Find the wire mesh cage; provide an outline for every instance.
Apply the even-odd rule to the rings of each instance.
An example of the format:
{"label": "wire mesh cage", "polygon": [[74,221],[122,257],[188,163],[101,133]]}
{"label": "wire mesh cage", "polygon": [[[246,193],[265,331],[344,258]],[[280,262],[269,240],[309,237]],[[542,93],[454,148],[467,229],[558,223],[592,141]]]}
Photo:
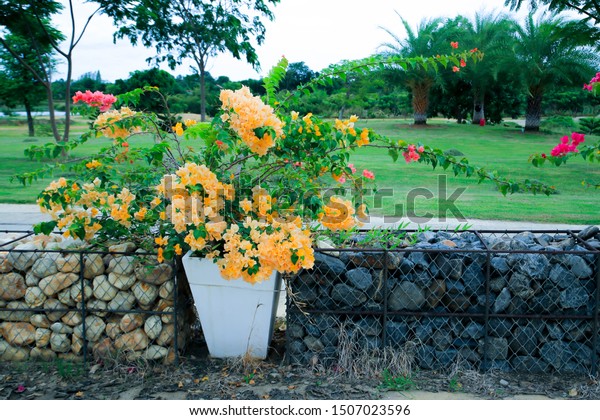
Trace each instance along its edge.
{"label": "wire mesh cage", "polygon": [[339,363],[343,347],[348,345],[340,337],[365,351],[388,348],[402,350],[409,344],[414,353],[414,363],[422,369],[446,369],[459,362],[478,370],[498,369],[503,371],[593,373],[598,371],[598,335],[600,256],[595,239],[589,242],[573,232],[518,232],[472,231],[466,232],[413,232],[403,246],[391,249],[348,248],[318,250],[314,269],[301,272],[289,280],[291,293],[288,299],[288,355],[290,362],[299,364],[318,363],[333,365]]}

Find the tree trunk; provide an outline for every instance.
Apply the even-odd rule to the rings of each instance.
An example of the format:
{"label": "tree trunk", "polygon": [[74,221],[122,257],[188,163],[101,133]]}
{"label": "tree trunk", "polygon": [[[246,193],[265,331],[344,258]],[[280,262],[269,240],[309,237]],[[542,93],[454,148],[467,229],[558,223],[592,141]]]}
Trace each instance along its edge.
{"label": "tree trunk", "polygon": [[542,93],[536,93],[528,97],[527,103],[525,125],[525,131],[539,131],[541,119],[542,103]]}
{"label": "tree trunk", "polygon": [[474,93],[473,104],[473,113],[472,124],[479,124],[481,119],[485,120],[484,103],[485,98],[485,94],[480,88],[476,88]]}
{"label": "tree trunk", "polygon": [[30,137],[34,137],[35,135],[34,121],[32,115],[32,109],[31,104],[27,98],[24,99],[24,104],[26,112],[27,121],[28,129],[28,136]]}
{"label": "tree trunk", "polygon": [[200,74],[200,91],[201,99],[201,122],[205,122],[206,120],[206,87],[205,74],[206,72],[204,66],[199,66]]}
{"label": "tree trunk", "polygon": [[432,84],[427,81],[419,82],[411,86],[412,94],[412,103],[414,115],[414,125],[425,125],[427,122],[427,113],[429,102],[429,91]]}

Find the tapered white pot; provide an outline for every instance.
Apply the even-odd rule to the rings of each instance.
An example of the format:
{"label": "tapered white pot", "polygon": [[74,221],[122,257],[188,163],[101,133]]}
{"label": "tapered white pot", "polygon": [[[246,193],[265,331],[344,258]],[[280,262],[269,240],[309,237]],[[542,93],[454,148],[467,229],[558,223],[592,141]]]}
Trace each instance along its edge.
{"label": "tapered white pot", "polygon": [[182,259],[186,274],[192,293],[210,355],[217,358],[240,357],[248,356],[261,359],[266,358],[273,331],[273,326],[276,314],[281,282],[281,276],[275,272],[268,280],[255,284],[247,283],[241,279],[231,280],[223,279],[216,264],[210,260],[194,257],[188,252]]}

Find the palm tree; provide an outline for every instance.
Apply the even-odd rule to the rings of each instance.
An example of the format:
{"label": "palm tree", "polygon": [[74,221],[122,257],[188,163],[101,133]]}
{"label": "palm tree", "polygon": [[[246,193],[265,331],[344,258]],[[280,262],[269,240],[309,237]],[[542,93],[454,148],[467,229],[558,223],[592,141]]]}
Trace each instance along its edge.
{"label": "palm tree", "polygon": [[525,131],[539,131],[543,98],[544,94],[549,88],[561,83],[580,85],[589,78],[597,64],[596,55],[586,46],[590,41],[586,30],[578,30],[579,25],[587,25],[581,22],[568,21],[561,17],[554,17],[546,18],[546,14],[541,14],[536,21],[530,13],[523,26],[517,24],[515,28],[516,32],[516,43],[514,47],[514,58],[519,69],[524,84],[527,89],[527,99]]}
{"label": "palm tree", "polygon": [[478,124],[480,120],[485,119],[485,105],[486,95],[497,79],[499,72],[503,71],[503,57],[512,47],[514,40],[514,23],[505,14],[492,14],[476,13],[468,29],[467,41],[472,48],[477,48],[486,54],[483,60],[469,64],[464,70],[464,77],[471,83],[473,94],[473,113],[472,124]]}
{"label": "palm tree", "polygon": [[[438,34],[444,24],[444,20],[440,18],[422,20],[418,26],[416,32],[412,30],[409,24],[397,13],[400,18],[407,35],[406,39],[401,38],[388,29],[382,28],[393,38],[393,42],[386,43],[382,44],[385,54],[394,55],[405,57],[431,56],[441,52],[442,48]],[[434,70],[420,67],[402,70],[402,79],[411,92],[412,96],[412,103],[414,115],[414,124],[419,125],[426,124],[427,120],[427,112],[429,105],[429,94],[431,87],[436,83],[436,74]]]}

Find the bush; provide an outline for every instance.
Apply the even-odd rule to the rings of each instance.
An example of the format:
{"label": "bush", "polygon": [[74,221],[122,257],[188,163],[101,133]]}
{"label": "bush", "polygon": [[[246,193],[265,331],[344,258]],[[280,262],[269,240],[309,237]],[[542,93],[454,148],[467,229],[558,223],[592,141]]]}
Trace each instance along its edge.
{"label": "bush", "polygon": [[585,134],[600,134],[600,118],[589,117],[591,118],[582,118],[579,122],[579,131]]}
{"label": "bush", "polygon": [[548,132],[557,131],[563,132],[566,130],[577,130],[577,124],[573,118],[569,116],[552,116],[542,121],[541,125],[541,129]]}

